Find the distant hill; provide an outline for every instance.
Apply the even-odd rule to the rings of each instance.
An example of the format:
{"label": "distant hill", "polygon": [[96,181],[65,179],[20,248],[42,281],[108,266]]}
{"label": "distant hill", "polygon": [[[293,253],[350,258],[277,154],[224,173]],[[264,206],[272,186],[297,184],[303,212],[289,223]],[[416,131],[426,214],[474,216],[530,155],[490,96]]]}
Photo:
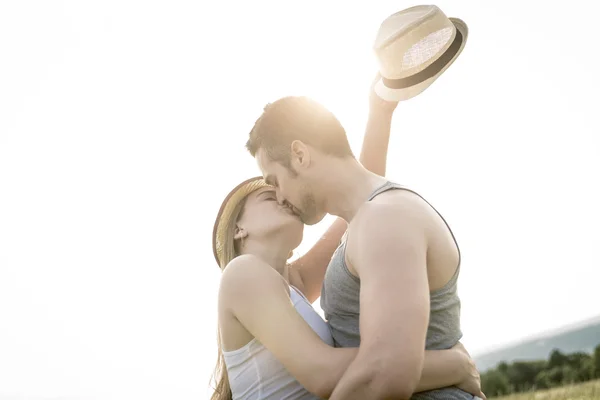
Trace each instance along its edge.
{"label": "distant hill", "polygon": [[489,369],[494,367],[502,361],[510,363],[516,361],[544,360],[548,358],[553,349],[557,349],[564,353],[569,353],[581,351],[591,353],[596,346],[600,344],[600,315],[599,317],[565,327],[553,332],[527,339],[525,341],[479,355],[474,356],[475,362],[480,372],[484,372]]}

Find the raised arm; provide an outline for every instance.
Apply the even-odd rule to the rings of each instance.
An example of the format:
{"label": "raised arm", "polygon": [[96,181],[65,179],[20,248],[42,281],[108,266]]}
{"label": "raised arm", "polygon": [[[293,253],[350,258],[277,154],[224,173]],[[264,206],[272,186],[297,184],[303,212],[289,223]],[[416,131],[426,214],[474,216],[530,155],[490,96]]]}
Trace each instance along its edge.
{"label": "raised arm", "polygon": [[[292,263],[291,274],[294,284],[301,289],[310,302],[314,302],[320,295],[321,288],[325,272],[331,258],[347,228],[347,222],[337,217],[330,227],[307,253]],[[393,113],[398,103],[384,101],[375,94],[373,87],[380,77],[378,74],[371,88],[369,105],[369,116],[364,136],[359,160],[365,168],[379,175],[384,176],[386,172],[386,161]]]}
{"label": "raised arm", "polygon": [[[258,258],[251,256],[242,256],[237,258],[228,266],[223,274],[219,296],[220,308],[228,311],[282,363],[291,374],[308,390],[322,398],[328,398],[359,351],[359,348],[333,348],[324,343],[297,312],[291,303],[286,285],[279,274]],[[432,351],[425,352],[425,366],[421,383],[417,386],[417,390],[427,390],[458,384],[468,385],[479,390],[479,377],[473,377],[469,368],[473,364],[466,352],[458,347],[450,350]]]}
{"label": "raised arm", "polygon": [[349,239],[346,256],[349,263],[361,280],[360,303],[360,323],[361,341],[358,354],[340,381],[331,398],[347,400],[356,399],[384,399],[391,398],[408,399],[417,389],[424,363],[425,341],[429,315],[429,288],[426,264],[428,243],[426,222],[427,214],[422,203],[405,193],[399,193],[400,201],[393,204],[367,203],[356,216],[354,233]]}

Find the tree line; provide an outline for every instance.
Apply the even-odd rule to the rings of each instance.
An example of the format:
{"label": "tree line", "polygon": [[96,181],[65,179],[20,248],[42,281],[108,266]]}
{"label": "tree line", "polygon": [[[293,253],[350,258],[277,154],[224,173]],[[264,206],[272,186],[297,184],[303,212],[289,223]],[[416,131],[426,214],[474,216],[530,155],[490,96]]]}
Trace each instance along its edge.
{"label": "tree line", "polygon": [[481,383],[483,392],[490,397],[542,389],[546,389],[569,384],[587,381],[600,378],[600,345],[598,345],[592,354],[581,352],[565,354],[555,348],[551,353],[548,360],[528,361],[516,361],[512,363],[501,362],[494,368],[481,374]]}

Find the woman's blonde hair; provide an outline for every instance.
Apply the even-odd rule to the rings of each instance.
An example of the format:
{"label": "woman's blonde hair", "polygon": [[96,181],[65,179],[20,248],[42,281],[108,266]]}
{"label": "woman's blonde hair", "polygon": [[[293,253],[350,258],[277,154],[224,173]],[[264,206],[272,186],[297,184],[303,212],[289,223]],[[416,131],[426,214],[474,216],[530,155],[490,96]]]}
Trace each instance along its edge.
{"label": "woman's blonde hair", "polygon": [[[226,221],[220,221],[221,213],[224,209],[224,205],[229,201],[229,195],[226,199],[217,218],[214,235],[220,232],[224,232],[220,240],[213,242],[213,249],[220,268],[223,271],[232,260],[241,254],[242,248],[242,241],[234,239],[238,221],[242,218],[248,195],[259,189],[268,185],[264,184],[261,177],[251,179],[239,185],[232,193],[234,193],[240,188],[244,188],[247,192],[238,202],[230,213],[228,211],[224,214],[228,216]],[[214,384],[214,392],[210,400],[232,400],[232,393],[223,354],[220,330],[218,327],[217,334],[218,357],[216,365],[211,379]],[[224,230],[217,229],[221,222],[226,223]],[[291,250],[288,259],[294,255]],[[219,243],[218,247],[215,243]],[[253,185],[249,187],[246,185]]]}
{"label": "woman's blonde hair", "polygon": [[[222,253],[219,262],[222,272],[229,263],[240,254],[241,246],[240,242],[235,240],[234,237],[237,223],[242,214],[247,197],[237,204],[230,216],[226,229],[226,236],[223,245]],[[213,394],[210,400],[232,400],[232,394],[226,367],[224,360],[221,339],[220,330],[218,327],[217,335],[218,356],[216,366],[212,376],[212,380],[215,385]]]}

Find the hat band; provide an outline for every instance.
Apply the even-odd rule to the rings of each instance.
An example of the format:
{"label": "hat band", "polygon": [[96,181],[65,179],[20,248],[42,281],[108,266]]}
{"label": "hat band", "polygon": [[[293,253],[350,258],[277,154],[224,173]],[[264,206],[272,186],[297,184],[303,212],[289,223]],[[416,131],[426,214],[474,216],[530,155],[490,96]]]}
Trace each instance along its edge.
{"label": "hat band", "polygon": [[382,76],[382,81],[385,86],[391,89],[403,89],[414,86],[433,77],[441,71],[455,56],[461,47],[463,40],[463,36],[459,29],[456,29],[456,34],[453,42],[440,58],[423,70],[407,78],[395,79],[387,79]]}

